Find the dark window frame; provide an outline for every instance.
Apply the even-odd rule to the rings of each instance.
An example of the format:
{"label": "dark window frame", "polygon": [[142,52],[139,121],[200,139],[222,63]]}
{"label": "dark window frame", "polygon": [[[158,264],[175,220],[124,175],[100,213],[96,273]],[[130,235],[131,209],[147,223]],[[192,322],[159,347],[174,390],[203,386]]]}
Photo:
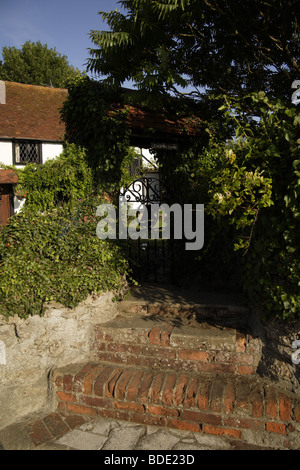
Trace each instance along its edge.
{"label": "dark window frame", "polygon": [[[40,164],[42,163],[42,142],[37,140],[27,139],[14,139],[13,142],[13,165],[19,166],[23,166],[29,163],[33,163]],[[36,162],[24,161],[16,161],[16,146],[21,144],[30,144],[37,145],[38,153],[38,158]]]}

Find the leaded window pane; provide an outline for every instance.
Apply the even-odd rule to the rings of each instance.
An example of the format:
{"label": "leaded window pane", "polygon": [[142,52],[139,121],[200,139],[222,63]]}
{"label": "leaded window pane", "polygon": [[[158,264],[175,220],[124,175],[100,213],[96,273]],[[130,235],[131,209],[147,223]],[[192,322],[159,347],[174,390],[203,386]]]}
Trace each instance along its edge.
{"label": "leaded window pane", "polygon": [[15,144],[15,163],[17,164],[36,163],[41,163],[40,147],[38,143],[36,142],[24,141],[20,141]]}

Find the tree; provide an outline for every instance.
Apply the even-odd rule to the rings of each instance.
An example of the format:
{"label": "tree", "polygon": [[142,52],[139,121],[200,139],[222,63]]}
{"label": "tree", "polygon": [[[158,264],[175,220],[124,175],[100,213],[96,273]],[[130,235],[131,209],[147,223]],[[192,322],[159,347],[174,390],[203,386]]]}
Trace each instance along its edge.
{"label": "tree", "polygon": [[296,0],[166,0],[123,0],[119,2],[126,12],[112,11],[107,13],[99,12],[112,31],[91,31],[90,36],[96,47],[90,50],[88,70],[106,77],[104,82],[119,85],[128,79],[134,80],[140,90],[161,94],[180,94],[182,87],[192,86],[191,96],[202,99],[205,91],[240,95],[261,90],[270,93],[276,98],[282,98],[290,101],[292,81],[300,76],[299,53],[299,29]]}
{"label": "tree", "polygon": [[3,61],[0,65],[0,80],[14,81],[21,83],[59,87],[65,87],[69,79],[80,75],[80,71],[69,64],[66,56],[60,54],[54,49],[49,49],[46,45],[42,45],[40,41],[33,43],[28,41],[19,49],[12,47],[4,47],[2,51]]}
{"label": "tree", "polygon": [[[300,225],[299,201],[300,151],[299,127],[300,119],[298,111],[292,103],[292,84],[300,79],[299,51],[300,35],[296,0],[120,0],[123,11],[102,12],[102,18],[107,21],[110,31],[91,31],[90,36],[96,46],[90,50],[89,70],[100,75],[102,82],[119,87],[125,80],[132,79],[138,87],[138,99],[148,97],[148,104],[156,105],[160,101],[164,104],[174,103],[175,113],[177,100],[167,100],[171,96],[185,96],[181,89],[187,86],[187,95],[196,99],[200,116],[206,119],[206,132],[210,137],[209,144],[197,141],[191,149],[179,149],[174,156],[158,157],[162,167],[162,175],[167,175],[176,189],[175,178],[180,182],[185,200],[205,203],[205,248],[194,257],[196,273],[204,273],[202,281],[234,281],[246,294],[250,303],[260,306],[263,312],[286,319],[299,318],[300,253],[298,237]],[[192,260],[188,259],[188,271],[194,276]],[[181,273],[187,255],[180,260]],[[225,114],[220,118],[216,111]]]}

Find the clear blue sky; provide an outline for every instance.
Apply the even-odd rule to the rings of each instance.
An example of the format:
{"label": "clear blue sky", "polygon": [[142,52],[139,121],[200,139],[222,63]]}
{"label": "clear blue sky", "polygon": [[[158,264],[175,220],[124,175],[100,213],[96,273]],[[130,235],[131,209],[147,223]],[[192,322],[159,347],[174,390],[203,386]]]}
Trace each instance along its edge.
{"label": "clear blue sky", "polygon": [[0,0],[0,61],[2,57],[1,51],[4,46],[20,48],[27,40],[34,42],[40,41],[50,48],[55,48],[60,53],[67,56],[69,63],[81,70],[85,70],[85,64],[89,55],[88,48],[94,47],[89,38],[89,30],[108,30],[108,26],[102,21],[99,11],[109,11],[121,8],[117,0]]}

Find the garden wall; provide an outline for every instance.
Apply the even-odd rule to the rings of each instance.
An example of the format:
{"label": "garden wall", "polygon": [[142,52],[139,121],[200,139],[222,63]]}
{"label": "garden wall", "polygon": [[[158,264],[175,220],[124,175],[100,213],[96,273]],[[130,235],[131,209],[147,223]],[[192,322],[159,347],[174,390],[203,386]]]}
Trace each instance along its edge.
{"label": "garden wall", "polygon": [[8,321],[0,316],[0,429],[16,422],[31,413],[45,411],[51,406],[51,397],[49,387],[49,377],[52,369],[65,366],[71,363],[82,363],[90,359],[94,325],[113,319],[117,314],[116,304],[112,301],[113,293],[106,293],[96,297],[90,297],[74,309],[69,309],[57,304],[49,305],[43,317],[33,316],[26,319],[22,319],[16,316],[10,317]]}
{"label": "garden wall", "polygon": [[249,325],[254,336],[260,339],[262,349],[261,354],[261,359],[258,365],[257,372],[260,375],[268,378],[276,383],[280,382],[285,389],[296,392],[300,397],[300,364],[293,364],[292,355],[296,350],[291,347],[295,341],[300,340],[300,320],[295,320],[285,321],[275,318],[275,317],[267,322],[261,321],[262,315],[260,311],[256,310],[252,314]]}

